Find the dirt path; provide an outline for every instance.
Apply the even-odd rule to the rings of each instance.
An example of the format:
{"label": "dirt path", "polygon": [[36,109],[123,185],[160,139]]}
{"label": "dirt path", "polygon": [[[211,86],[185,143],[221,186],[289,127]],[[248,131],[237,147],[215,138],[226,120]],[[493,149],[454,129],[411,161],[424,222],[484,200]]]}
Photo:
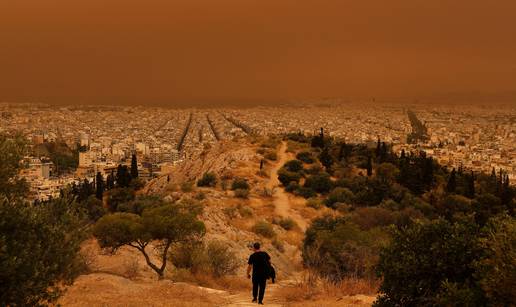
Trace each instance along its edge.
{"label": "dirt path", "polygon": [[270,178],[266,186],[269,190],[273,191],[273,203],[275,206],[275,215],[285,217],[289,217],[293,219],[299,226],[303,232],[306,230],[308,224],[304,218],[297,212],[292,209],[292,204],[291,197],[280,185],[278,178],[278,171],[289,159],[293,159],[290,154],[286,152],[287,148],[286,142],[282,142],[277,154],[278,159],[271,171]]}
{"label": "dirt path", "polygon": [[[241,292],[231,295],[226,296],[225,298],[228,302],[223,306],[234,307],[253,307],[260,306],[255,303],[251,303],[252,296],[251,289],[247,292]],[[264,298],[264,302],[267,306],[274,307],[280,307],[286,305],[281,301],[275,296],[275,292],[283,286],[279,283],[273,284],[268,281]]]}

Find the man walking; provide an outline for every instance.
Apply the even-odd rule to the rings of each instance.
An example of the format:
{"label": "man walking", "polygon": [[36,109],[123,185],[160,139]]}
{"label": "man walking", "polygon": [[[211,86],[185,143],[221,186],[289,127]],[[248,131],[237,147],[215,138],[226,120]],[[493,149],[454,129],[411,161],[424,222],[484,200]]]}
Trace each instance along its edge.
{"label": "man walking", "polygon": [[258,299],[258,304],[263,305],[263,299],[265,291],[266,283],[269,274],[270,260],[270,256],[265,252],[260,250],[260,243],[253,243],[253,248],[254,252],[249,258],[248,262],[247,275],[248,278],[252,278],[250,274],[252,269],[253,298],[252,302],[256,302]]}

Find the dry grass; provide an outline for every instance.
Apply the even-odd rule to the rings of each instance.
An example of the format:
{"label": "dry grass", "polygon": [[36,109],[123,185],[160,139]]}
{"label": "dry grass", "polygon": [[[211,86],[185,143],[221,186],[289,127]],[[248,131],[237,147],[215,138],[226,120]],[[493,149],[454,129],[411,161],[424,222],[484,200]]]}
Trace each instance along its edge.
{"label": "dry grass", "polygon": [[177,269],[173,274],[172,278],[174,282],[183,282],[197,285],[203,287],[234,292],[245,290],[249,288],[249,281],[244,278],[232,275],[221,277],[216,277],[210,274],[196,273],[192,273],[191,271],[184,269]]}
{"label": "dry grass", "polygon": [[59,299],[58,304],[65,306],[177,306],[181,307],[186,306],[219,306],[225,303],[224,298],[219,294],[209,292],[192,285],[173,283],[167,280],[157,281],[155,279],[149,280],[133,281],[114,275],[99,273],[80,276],[75,282],[74,285],[67,289],[63,297]]}
{"label": "dry grass", "polygon": [[297,232],[288,231],[290,232],[286,232],[280,235],[280,239],[285,242],[286,242],[291,245],[295,246],[300,247],[304,238],[304,233],[295,231]]}
{"label": "dry grass", "polygon": [[308,274],[299,280],[291,283],[291,284],[279,289],[277,295],[288,303],[307,301],[334,301],[336,302],[346,297],[360,295],[373,296],[377,293],[379,282],[375,280],[349,278],[337,283],[331,282],[325,279],[319,278],[314,275]]}

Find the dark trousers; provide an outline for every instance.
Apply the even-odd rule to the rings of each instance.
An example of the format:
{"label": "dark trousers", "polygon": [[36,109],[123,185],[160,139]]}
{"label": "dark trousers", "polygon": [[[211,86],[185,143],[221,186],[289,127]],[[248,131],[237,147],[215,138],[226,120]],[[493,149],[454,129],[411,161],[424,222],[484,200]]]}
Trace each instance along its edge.
{"label": "dark trousers", "polygon": [[253,285],[253,299],[257,299],[258,297],[258,302],[262,302],[263,300],[264,295],[266,286],[266,278],[257,277],[253,277],[252,279]]}

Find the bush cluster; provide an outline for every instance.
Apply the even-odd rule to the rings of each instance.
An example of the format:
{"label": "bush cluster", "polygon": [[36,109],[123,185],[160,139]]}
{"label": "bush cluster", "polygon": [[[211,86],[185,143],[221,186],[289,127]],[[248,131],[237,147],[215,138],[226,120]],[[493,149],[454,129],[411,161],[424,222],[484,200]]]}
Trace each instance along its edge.
{"label": "bush cluster", "polygon": [[253,227],[253,231],[257,234],[267,238],[271,238],[275,236],[276,234],[274,230],[272,225],[268,222],[263,220],[261,221],[256,222],[256,223]]}
{"label": "bush cluster", "polygon": [[181,268],[188,269],[193,273],[211,274],[215,277],[221,277],[235,273],[238,268],[239,264],[236,254],[230,249],[229,245],[219,241],[211,241],[207,243],[198,241],[194,242],[188,242],[174,246],[169,253],[169,257],[176,268]]}
{"label": "bush cluster", "polygon": [[197,182],[197,186],[202,187],[215,187],[217,183],[217,179],[216,175],[212,172],[206,172]]}

